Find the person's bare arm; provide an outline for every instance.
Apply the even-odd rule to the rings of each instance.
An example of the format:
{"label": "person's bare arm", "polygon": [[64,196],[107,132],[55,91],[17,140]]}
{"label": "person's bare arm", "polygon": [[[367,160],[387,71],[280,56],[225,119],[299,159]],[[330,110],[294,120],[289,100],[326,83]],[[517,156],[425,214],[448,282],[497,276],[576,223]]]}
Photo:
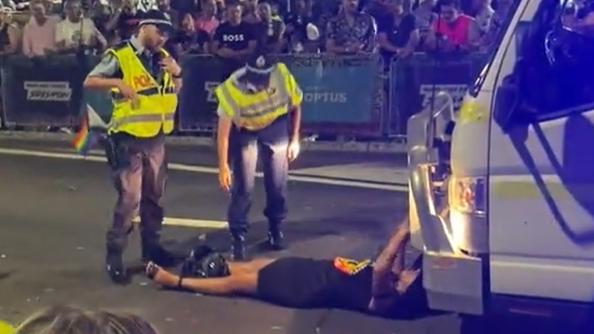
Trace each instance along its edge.
{"label": "person's bare arm", "polygon": [[223,191],[228,192],[231,190],[232,183],[231,172],[228,161],[229,143],[229,138],[232,126],[232,118],[227,115],[221,110],[219,112],[219,117],[217,133],[217,150],[218,154],[219,176],[219,185]]}
{"label": "person's bare arm", "polygon": [[290,137],[291,141],[294,141],[299,142],[300,135],[301,119],[301,105],[296,105],[298,106],[292,106],[291,111],[291,128]]}
{"label": "person's bare arm", "polygon": [[221,47],[221,46],[220,42],[215,40],[212,44],[212,53],[223,58],[231,58],[236,57],[237,52],[233,50],[226,47]]}
{"label": "person's bare arm", "polygon": [[257,41],[255,40],[251,40],[248,42],[248,46],[247,48],[236,52],[236,55],[239,57],[243,57],[248,56],[254,53],[256,49],[257,45]]}
{"label": "person's bare arm", "polygon": [[404,250],[410,236],[410,232],[408,226],[408,222],[404,222],[398,227],[386,246],[376,260],[374,264],[372,286],[372,294],[375,296],[380,296],[384,294],[394,293],[394,283],[395,285],[394,273],[398,274],[404,269]]}
{"label": "person's bare arm", "polygon": [[386,33],[384,32],[379,32],[378,37],[378,43],[382,49],[394,53],[399,53],[401,49],[395,46],[389,41]]}
{"label": "person's bare arm", "polygon": [[462,49],[466,51],[473,51],[479,47],[480,43],[480,29],[476,21],[472,21],[470,25],[469,26],[468,39],[467,43],[461,46]]}
{"label": "person's bare arm", "polygon": [[411,32],[408,43],[407,44],[401,51],[400,56],[402,57],[406,57],[412,55],[415,51],[419,45],[420,41],[420,33],[418,29],[416,29]]}
{"label": "person's bare arm", "polygon": [[280,27],[278,37],[272,47],[272,51],[275,53],[281,53],[284,47],[285,43],[285,37],[284,39],[286,28],[286,26],[283,22]]}
{"label": "person's bare arm", "polygon": [[7,54],[12,54],[17,53],[19,49],[20,43],[19,41],[21,37],[18,29],[14,27],[10,26],[8,30],[9,43],[10,44],[6,46],[4,53]]}
{"label": "person's bare arm", "polygon": [[114,31],[117,27],[117,25],[119,21],[119,19],[122,13],[122,10],[118,8],[114,14],[108,21],[105,25],[105,29],[108,31]]}

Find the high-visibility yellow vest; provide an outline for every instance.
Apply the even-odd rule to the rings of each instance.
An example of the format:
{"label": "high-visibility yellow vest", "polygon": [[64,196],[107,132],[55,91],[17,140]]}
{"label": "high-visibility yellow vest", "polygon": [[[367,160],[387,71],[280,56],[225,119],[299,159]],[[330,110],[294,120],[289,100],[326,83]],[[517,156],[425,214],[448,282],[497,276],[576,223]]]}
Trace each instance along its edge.
{"label": "high-visibility yellow vest", "polygon": [[[135,104],[130,100],[123,100],[119,90],[113,88],[112,93],[114,108],[110,124],[109,133],[116,133],[123,132],[141,138],[147,138],[155,136],[162,130],[166,135],[174,130],[174,117],[177,105],[177,97],[174,84],[171,75],[165,71],[161,84],[157,82],[144,66],[131,45],[128,43],[123,47],[107,50],[117,58],[123,75],[123,82],[136,91],[139,103]],[[169,53],[162,49],[163,57],[168,57]]]}
{"label": "high-visibility yellow vest", "polygon": [[232,118],[234,122],[238,127],[250,130],[256,130],[263,129],[279,117],[288,113],[291,106],[297,106],[301,104],[304,95],[293,77],[284,63],[278,63],[271,74],[269,87],[263,91],[251,92],[246,89],[238,82],[238,78],[243,74],[245,70],[241,69],[232,74],[226,81],[216,87],[215,93],[219,103],[219,108],[228,116]]}

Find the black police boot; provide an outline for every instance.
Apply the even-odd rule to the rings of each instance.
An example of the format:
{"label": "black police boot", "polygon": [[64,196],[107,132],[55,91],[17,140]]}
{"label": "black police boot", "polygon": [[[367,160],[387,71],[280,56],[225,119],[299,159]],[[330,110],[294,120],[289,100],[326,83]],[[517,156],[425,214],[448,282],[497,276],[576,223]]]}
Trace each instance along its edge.
{"label": "black police boot", "polygon": [[142,259],[143,263],[153,262],[162,267],[171,267],[175,265],[176,260],[175,256],[161,246],[157,241],[152,240],[148,240],[142,239]]}
{"label": "black police boot", "polygon": [[247,261],[248,257],[246,247],[246,243],[245,236],[243,235],[233,235],[232,238],[232,243],[230,252],[231,254],[231,260],[236,261]]}
{"label": "black police boot", "polygon": [[127,271],[123,263],[122,251],[118,249],[108,248],[106,258],[106,269],[108,274],[113,282],[117,284],[125,284],[129,282],[129,279]]}
{"label": "black police boot", "polygon": [[282,250],[286,248],[285,240],[284,235],[278,225],[274,226],[271,226],[268,233],[268,243],[271,249],[274,250]]}

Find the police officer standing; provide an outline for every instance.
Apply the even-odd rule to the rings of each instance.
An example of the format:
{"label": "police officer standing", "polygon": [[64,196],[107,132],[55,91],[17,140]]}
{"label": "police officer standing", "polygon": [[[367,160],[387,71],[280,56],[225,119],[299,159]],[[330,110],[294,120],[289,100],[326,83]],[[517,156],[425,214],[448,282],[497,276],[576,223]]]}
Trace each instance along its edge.
{"label": "police officer standing", "polygon": [[[284,238],[280,228],[287,214],[286,201],[286,193],[288,173],[288,163],[296,159],[299,152],[299,136],[301,113],[302,92],[284,63],[274,63],[264,54],[257,52],[244,67],[236,71],[225,81],[214,90],[219,103],[218,140],[219,182],[222,189],[231,193],[231,202],[228,209],[228,221],[232,240],[231,255],[234,260],[246,260],[245,239],[248,228],[248,215],[252,201],[251,196],[254,186],[258,151],[262,158],[262,162],[267,199],[264,214],[268,218],[269,226],[268,242],[272,249],[282,249]],[[232,177],[227,157],[230,156],[233,172]]]}
{"label": "police officer standing", "polygon": [[107,249],[106,262],[108,274],[115,283],[124,283],[129,280],[121,255],[127,243],[127,237],[132,229],[132,221],[139,210],[141,219],[142,255],[143,261],[153,261],[169,267],[175,259],[159,245],[159,237],[164,215],[160,200],[164,191],[166,175],[165,135],[171,133],[174,128],[174,115],[177,104],[177,93],[181,86],[181,68],[175,61],[162,47],[173,30],[171,23],[163,13],[150,9],[139,22],[137,33],[128,40],[107,51],[103,59],[90,73],[84,83],[86,89],[110,90],[114,107],[108,130],[108,139],[106,143],[106,153],[110,164],[115,185],[119,195],[115,209],[112,226],[107,235]]}

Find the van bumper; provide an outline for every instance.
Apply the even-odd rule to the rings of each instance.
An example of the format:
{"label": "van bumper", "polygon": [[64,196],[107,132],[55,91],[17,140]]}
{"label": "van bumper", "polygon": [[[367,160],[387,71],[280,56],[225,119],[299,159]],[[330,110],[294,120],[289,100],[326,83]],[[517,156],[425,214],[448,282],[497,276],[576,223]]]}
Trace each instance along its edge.
{"label": "van bumper", "polygon": [[431,166],[427,164],[421,164],[411,169],[409,183],[415,212],[423,242],[423,284],[426,291],[429,307],[434,310],[449,311],[467,314],[480,315],[484,314],[485,294],[484,282],[485,274],[483,259],[467,255],[461,251],[453,241],[450,222],[440,216],[435,207],[434,193],[431,178]]}

